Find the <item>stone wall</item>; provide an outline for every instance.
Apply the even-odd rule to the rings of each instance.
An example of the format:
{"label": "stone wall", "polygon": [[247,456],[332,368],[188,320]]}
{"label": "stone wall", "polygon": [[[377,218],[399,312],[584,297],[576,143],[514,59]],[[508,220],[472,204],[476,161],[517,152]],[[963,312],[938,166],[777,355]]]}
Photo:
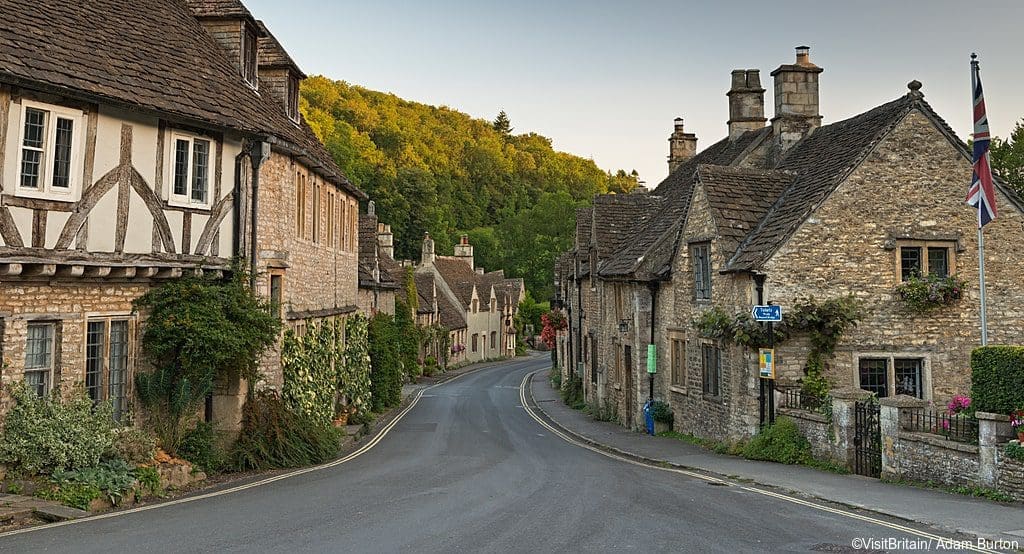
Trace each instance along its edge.
{"label": "stone wall", "polygon": [[898,441],[893,442],[892,451],[895,472],[889,476],[907,480],[953,486],[972,486],[977,485],[979,470],[978,445],[950,441],[940,436],[923,433],[900,431]]}
{"label": "stone wall", "polygon": [[830,425],[828,419],[825,415],[804,410],[797,409],[779,408],[776,416],[786,416],[793,420],[811,445],[814,457],[818,459],[837,461],[841,463],[845,463],[845,454],[837,454],[838,446],[835,439],[835,432]]}
{"label": "stone wall", "polygon": [[997,452],[997,465],[998,477],[996,483],[999,490],[1015,498],[1016,500],[1024,502],[1024,460],[1019,460],[1008,457],[1000,448]]}

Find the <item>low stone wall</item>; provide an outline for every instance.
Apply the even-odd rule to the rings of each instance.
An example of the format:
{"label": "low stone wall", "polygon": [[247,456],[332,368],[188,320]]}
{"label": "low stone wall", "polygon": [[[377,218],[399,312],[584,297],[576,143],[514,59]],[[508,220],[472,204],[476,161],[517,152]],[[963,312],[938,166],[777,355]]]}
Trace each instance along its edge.
{"label": "low stone wall", "polygon": [[1008,494],[1017,500],[1024,502],[1024,461],[1008,457],[1000,448],[996,454],[997,480],[997,488],[1001,491]]}
{"label": "low stone wall", "polygon": [[977,484],[979,473],[979,446],[951,441],[940,436],[917,432],[900,431],[899,440],[894,442],[893,463],[895,474],[889,476],[913,481],[955,486],[973,486]]}
{"label": "low stone wall", "polygon": [[779,416],[786,416],[793,420],[802,433],[810,442],[813,455],[819,459],[845,463],[845,454],[838,454],[834,431],[825,415],[805,410],[790,408],[781,408],[777,411]]}

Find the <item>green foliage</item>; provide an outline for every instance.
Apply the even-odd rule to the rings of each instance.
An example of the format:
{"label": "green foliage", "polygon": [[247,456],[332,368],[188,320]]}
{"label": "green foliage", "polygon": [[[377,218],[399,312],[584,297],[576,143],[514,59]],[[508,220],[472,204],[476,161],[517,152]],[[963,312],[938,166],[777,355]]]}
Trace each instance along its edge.
{"label": "green foliage", "polygon": [[51,487],[42,489],[37,495],[44,498],[55,500],[82,509],[87,509],[90,501],[104,494],[112,504],[119,504],[125,494],[135,486],[136,480],[133,466],[122,460],[110,460],[94,466],[69,471],[55,470],[49,479]]}
{"label": "green foliage", "polygon": [[281,357],[283,376],[282,398],[291,409],[323,425],[330,425],[337,411],[336,406],[339,386],[341,382],[340,374],[344,361],[341,347],[340,324],[329,320],[318,323],[310,323],[304,334],[300,336],[290,329],[285,332],[281,349]]}
{"label": "green foliage", "polygon": [[593,417],[595,420],[605,422],[617,422],[618,418],[614,405],[606,402],[602,405],[597,403],[587,403],[582,409],[583,412]]}
{"label": "green foliage", "polygon": [[972,384],[971,391],[972,407],[977,411],[1001,414],[1008,414],[1014,410],[1024,408],[1024,346],[985,346],[972,350],[971,359]]}
{"label": "green foliage", "polygon": [[157,444],[157,439],[150,431],[137,427],[124,427],[114,429],[114,436],[111,447],[103,455],[103,459],[120,459],[132,464],[144,464],[152,461],[156,452]]}
{"label": "green foliage", "polygon": [[583,385],[582,378],[577,374],[573,374],[563,386],[561,392],[562,398],[564,403],[571,408],[577,410],[583,409],[586,406],[583,395]]}
{"label": "green foliage", "polygon": [[432,356],[427,356],[424,361],[423,370],[423,375],[430,377],[432,376],[440,370],[436,358]]}
{"label": "green foliage", "polygon": [[674,414],[670,405],[662,401],[654,401],[651,405],[651,413],[654,421],[667,424],[672,425],[674,421]]}
{"label": "green foliage", "polygon": [[135,301],[135,307],[148,312],[142,335],[142,348],[146,357],[155,367],[155,371],[137,373],[135,380],[137,396],[151,414],[147,422],[161,440],[162,447],[170,453],[175,453],[184,431],[184,421],[196,412],[219,378],[242,377],[255,382],[257,362],[262,353],[276,341],[280,328],[280,320],[271,313],[267,304],[248,290],[244,283],[244,272],[238,270],[232,279],[226,281],[190,276],[154,288]]}
{"label": "green foliage", "polygon": [[423,333],[416,326],[410,306],[400,299],[396,300],[394,322],[398,340],[398,352],[400,361],[406,375],[413,381],[420,373],[420,365],[418,361],[420,342]]}
{"label": "green foliage", "polygon": [[371,395],[373,410],[378,413],[397,405],[401,400],[401,390],[404,376],[401,358],[402,338],[393,317],[378,312],[369,322],[369,350],[371,366]]}
{"label": "green foliage", "polygon": [[1004,453],[1007,457],[1022,461],[1024,461],[1024,446],[1017,442],[1008,442],[1004,449]]}
{"label": "green foliage", "polygon": [[178,450],[179,455],[207,473],[215,473],[221,471],[227,462],[225,453],[218,447],[215,432],[211,423],[200,422],[185,435]]}
{"label": "green foliage", "polygon": [[346,338],[344,350],[344,363],[340,380],[339,391],[347,403],[347,407],[355,410],[354,417],[359,418],[367,418],[371,412],[372,402],[371,380],[370,375],[371,371],[368,336],[368,320],[365,315],[356,314],[346,318]]}
{"label": "green foliage", "polygon": [[992,168],[995,173],[1020,195],[1024,195],[1024,120],[1020,120],[1015,126],[1008,139],[1003,140],[996,137],[992,139],[990,148]]}
{"label": "green foliage", "polygon": [[553,389],[561,389],[562,379],[562,375],[561,368],[553,364],[549,371],[549,381]]}
{"label": "green foliage", "polygon": [[[754,321],[750,313],[740,313],[734,316],[730,316],[723,310],[717,306],[701,313],[699,317],[693,321],[693,325],[702,336],[719,340],[749,348],[757,348],[767,346],[769,342],[769,337],[766,326]],[[788,328],[784,325],[774,325],[775,341],[777,345],[788,338]]]}
{"label": "green foliage", "polygon": [[242,429],[239,439],[235,444],[232,463],[236,470],[259,470],[298,467],[322,463],[336,456],[339,449],[340,431],[329,425],[325,426],[289,409],[286,403],[274,391],[261,391],[253,394],[243,407]]}
{"label": "green foliage", "polygon": [[155,467],[147,466],[141,466],[136,468],[133,472],[140,489],[136,494],[139,496],[146,491],[153,495],[162,496],[164,492],[161,484],[159,474]]}
{"label": "green foliage", "polygon": [[803,435],[794,421],[786,417],[779,417],[773,425],[765,428],[750,440],[743,451],[743,456],[749,459],[770,461],[787,464],[797,464],[806,463],[812,459],[810,443]]}
{"label": "green foliage", "polygon": [[473,239],[488,228],[498,244],[475,250],[481,265],[489,269],[504,269],[509,277],[523,277],[539,298],[548,298],[553,292],[553,261],[557,254],[570,248],[576,207],[588,204],[594,195],[610,191],[626,192],[636,186],[636,175],[622,171],[607,173],[590,160],[554,150],[549,139],[533,133],[515,134],[507,115],[492,121],[477,119],[451,109],[406,101],[394,96],[318,76],[303,80],[300,105],[305,118],[348,177],[373,196],[381,219],[392,223],[397,258],[415,259],[419,256],[420,240],[428,231],[438,244],[439,253],[448,253],[459,231],[470,231]]}
{"label": "green foliage", "polygon": [[6,416],[0,443],[0,464],[4,464],[15,474],[28,475],[97,466],[103,454],[112,448],[114,437],[114,424],[110,402],[93,403],[82,389],[75,389],[70,396],[62,400],[57,392],[47,398],[39,398],[22,383],[18,383],[9,388],[14,404]]}
{"label": "green foliage", "polygon": [[905,310],[914,314],[926,314],[939,307],[953,304],[962,298],[967,282],[953,275],[946,277],[940,277],[936,275],[930,275],[923,277],[914,275],[896,287],[896,294],[903,305]]}

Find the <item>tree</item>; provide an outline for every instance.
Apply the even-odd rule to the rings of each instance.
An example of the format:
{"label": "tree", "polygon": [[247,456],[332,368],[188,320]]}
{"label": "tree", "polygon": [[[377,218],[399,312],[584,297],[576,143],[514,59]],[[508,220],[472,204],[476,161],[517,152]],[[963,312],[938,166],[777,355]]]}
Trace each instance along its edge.
{"label": "tree", "polygon": [[608,188],[609,192],[624,193],[629,193],[635,190],[638,185],[638,174],[636,170],[627,173],[620,168],[614,175],[608,171]]}
{"label": "tree", "polygon": [[501,134],[506,136],[510,135],[513,130],[509,119],[505,111],[501,110],[495,119],[492,124],[494,130]]}
{"label": "tree", "polygon": [[1019,195],[1024,195],[1024,118],[1017,123],[1008,139],[1004,140],[993,138],[990,148],[992,165],[994,172],[1014,189]]}

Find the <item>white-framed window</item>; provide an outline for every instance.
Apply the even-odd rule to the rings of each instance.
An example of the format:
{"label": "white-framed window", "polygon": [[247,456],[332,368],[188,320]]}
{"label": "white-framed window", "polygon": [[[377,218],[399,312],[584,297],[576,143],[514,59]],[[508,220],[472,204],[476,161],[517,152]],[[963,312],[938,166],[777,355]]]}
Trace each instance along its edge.
{"label": "white-framed window", "polygon": [[170,204],[183,207],[208,208],[211,204],[211,187],[213,180],[213,167],[215,163],[215,142],[210,138],[176,132],[172,132],[169,140],[168,189],[168,199]]}
{"label": "white-framed window", "polygon": [[81,110],[23,100],[18,143],[18,173],[15,194],[19,196],[73,202],[80,196],[83,152],[82,125],[84,114]]}
{"label": "white-framed window", "polygon": [[247,84],[256,89],[258,88],[257,36],[256,30],[250,25],[246,25],[242,36],[241,53],[241,65],[243,77]]}
{"label": "white-framed window", "polygon": [[120,423],[127,408],[127,392],[132,375],[132,362],[131,319],[127,317],[112,317],[90,318],[87,323],[86,342],[86,359],[85,384],[88,395],[95,402],[108,400],[112,403],[114,419]]}
{"label": "white-framed window", "polygon": [[54,353],[56,324],[52,322],[33,322],[28,324],[25,355],[25,366],[24,377],[29,389],[41,397],[46,396],[52,390],[54,369]]}

